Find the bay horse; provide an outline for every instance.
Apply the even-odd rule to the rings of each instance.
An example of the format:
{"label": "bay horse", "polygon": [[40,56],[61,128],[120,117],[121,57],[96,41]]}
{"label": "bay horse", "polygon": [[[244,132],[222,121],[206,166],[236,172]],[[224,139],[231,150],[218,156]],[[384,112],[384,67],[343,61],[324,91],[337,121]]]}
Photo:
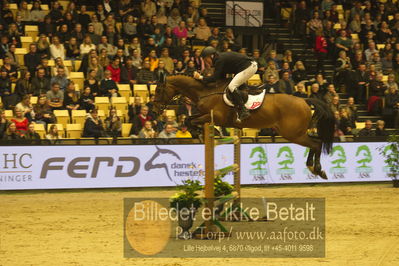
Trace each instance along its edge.
{"label": "bay horse", "polygon": [[[285,94],[266,94],[265,98],[262,104],[258,109],[251,111],[250,117],[237,124],[235,109],[225,104],[223,97],[224,90],[229,82],[228,80],[224,80],[213,83],[207,85],[189,76],[181,75],[173,75],[167,77],[165,83],[157,86],[155,93],[154,105],[155,109],[161,110],[165,109],[167,104],[176,96],[180,95],[188,97],[197,108],[200,113],[189,118],[192,125],[202,125],[206,122],[210,122],[211,118],[210,112],[213,108],[213,118],[216,125],[225,127],[246,128],[254,128],[258,129],[267,128],[273,128],[282,136],[289,141],[310,148],[306,164],[310,171],[324,179],[328,179],[320,164],[320,158],[322,150],[329,155],[332,148],[333,138],[335,126],[335,119],[332,111],[324,102],[314,99],[305,99]],[[310,137],[307,133],[311,123],[316,123],[318,138]],[[313,116],[310,105],[312,105],[315,111]]]}

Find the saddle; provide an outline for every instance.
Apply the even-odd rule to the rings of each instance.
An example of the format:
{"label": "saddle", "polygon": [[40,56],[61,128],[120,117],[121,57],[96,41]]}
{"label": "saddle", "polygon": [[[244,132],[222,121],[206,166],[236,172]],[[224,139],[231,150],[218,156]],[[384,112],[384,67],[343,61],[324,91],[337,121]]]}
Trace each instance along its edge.
{"label": "saddle", "polygon": [[[245,103],[245,107],[249,110],[254,110],[258,108],[262,105],[265,96],[265,92],[264,87],[265,89],[266,84],[262,84],[258,86],[250,86],[246,84],[242,84],[238,89],[240,95]],[[229,107],[234,107],[230,90],[228,90],[227,85],[224,91],[223,98],[226,105],[231,106]]]}

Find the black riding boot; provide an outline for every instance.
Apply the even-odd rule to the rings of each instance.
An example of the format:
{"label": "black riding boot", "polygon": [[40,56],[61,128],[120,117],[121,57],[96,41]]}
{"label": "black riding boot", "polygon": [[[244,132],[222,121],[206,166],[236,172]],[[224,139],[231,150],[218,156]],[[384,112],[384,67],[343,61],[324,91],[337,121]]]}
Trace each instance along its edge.
{"label": "black riding boot", "polygon": [[232,95],[233,102],[236,108],[238,114],[238,118],[237,119],[241,121],[244,120],[250,116],[250,114],[248,110],[245,106],[242,98],[237,88],[232,92],[231,96]]}

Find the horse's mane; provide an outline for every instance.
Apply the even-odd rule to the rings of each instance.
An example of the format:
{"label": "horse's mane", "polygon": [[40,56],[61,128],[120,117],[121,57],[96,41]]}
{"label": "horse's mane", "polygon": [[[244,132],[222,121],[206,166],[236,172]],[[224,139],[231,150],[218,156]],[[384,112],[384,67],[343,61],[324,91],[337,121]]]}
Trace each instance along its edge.
{"label": "horse's mane", "polygon": [[189,79],[191,81],[201,84],[200,88],[209,90],[209,88],[213,88],[217,87],[221,84],[227,83],[230,80],[228,79],[219,80],[213,83],[206,84],[199,80],[193,79],[195,78],[190,75],[186,74],[182,74],[176,73],[178,74],[172,74],[167,76],[167,80],[169,78],[176,78],[180,77]]}

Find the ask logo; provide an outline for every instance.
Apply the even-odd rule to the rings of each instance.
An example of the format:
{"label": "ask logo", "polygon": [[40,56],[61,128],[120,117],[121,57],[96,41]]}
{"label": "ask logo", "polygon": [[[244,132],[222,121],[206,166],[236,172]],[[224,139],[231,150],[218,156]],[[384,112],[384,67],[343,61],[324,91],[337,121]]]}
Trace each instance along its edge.
{"label": "ask logo", "polygon": [[249,174],[253,176],[253,180],[256,181],[266,181],[266,177],[264,176],[268,174],[268,171],[266,167],[268,160],[266,153],[263,147],[261,146],[257,146],[251,150],[250,159],[252,159],[251,165],[254,167],[250,169]]}
{"label": "ask logo", "polygon": [[344,179],[347,172],[347,167],[346,169],[345,164],[347,161],[345,150],[341,145],[337,145],[336,147],[335,145],[330,155],[332,158],[331,164],[334,166],[330,168],[330,173],[332,173],[333,174],[335,179]]}
{"label": "ask logo", "polygon": [[175,151],[168,149],[164,149],[156,146],[156,151],[150,159],[145,163],[144,167],[145,171],[157,170],[158,169],[163,169],[168,179],[176,184],[181,184],[181,181],[188,178],[198,177],[204,175],[204,171],[202,170],[200,165],[194,162],[184,163],[183,161],[181,164],[181,157]]}
{"label": "ask logo", "polygon": [[362,178],[370,178],[369,174],[373,172],[373,168],[368,164],[371,164],[373,159],[371,152],[368,146],[366,145],[363,145],[359,146],[356,152],[356,161],[358,165],[356,168],[356,172],[359,173],[359,177]]}
{"label": "ask logo", "polygon": [[291,148],[288,146],[284,146],[279,149],[277,156],[280,160],[278,163],[281,167],[277,169],[277,174],[280,175],[280,179],[283,180],[292,180],[292,175],[295,174],[295,170],[292,166],[295,161],[294,155]]}

